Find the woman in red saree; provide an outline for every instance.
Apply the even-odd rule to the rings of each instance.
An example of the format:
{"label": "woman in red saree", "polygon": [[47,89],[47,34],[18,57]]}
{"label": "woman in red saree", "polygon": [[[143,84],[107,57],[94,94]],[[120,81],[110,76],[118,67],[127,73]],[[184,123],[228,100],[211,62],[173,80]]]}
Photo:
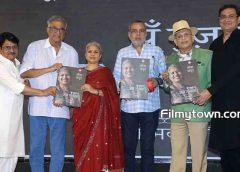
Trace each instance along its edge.
{"label": "woman in red saree", "polygon": [[124,162],[122,138],[121,131],[120,120],[119,99],[116,88],[115,81],[109,68],[99,66],[99,61],[101,57],[101,46],[96,42],[87,43],[85,55],[87,63],[86,70],[87,68],[86,84],[82,85],[83,97],[81,107],[73,109],[73,131],[74,153],[74,160],[77,172],[123,172]]}

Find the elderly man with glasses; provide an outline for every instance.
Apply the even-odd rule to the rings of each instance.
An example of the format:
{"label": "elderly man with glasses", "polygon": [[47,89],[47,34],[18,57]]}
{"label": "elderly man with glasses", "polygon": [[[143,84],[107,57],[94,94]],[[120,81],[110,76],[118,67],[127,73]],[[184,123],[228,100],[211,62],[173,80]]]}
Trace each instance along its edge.
{"label": "elderly man with glasses", "polygon": [[151,45],[146,42],[146,37],[147,35],[145,23],[141,21],[137,20],[131,22],[129,26],[128,35],[131,42],[131,45],[121,49],[118,53],[113,73],[117,83],[120,83],[121,76],[122,70],[121,64],[124,57],[143,59],[149,59],[150,63],[149,69],[149,73],[148,77],[154,82],[153,86],[156,87],[154,91],[148,93],[148,99],[144,100],[136,99],[121,99],[121,108],[122,126],[125,156],[125,172],[135,172],[135,157],[136,149],[138,141],[138,132],[140,127],[141,134],[140,138],[141,156],[141,172],[154,172],[154,150],[155,132],[157,128],[160,108],[160,103],[159,90],[156,79],[165,69],[165,57],[161,48],[156,46]]}
{"label": "elderly man with glasses", "polygon": [[[188,140],[190,140],[192,161],[192,172],[207,172],[207,138],[208,123],[210,120],[210,118],[191,115],[191,113],[193,110],[197,113],[206,113],[210,111],[211,105],[208,101],[203,107],[194,103],[194,98],[191,103],[175,104],[171,106],[172,110],[175,112],[188,112],[191,116],[190,119],[189,116],[181,117],[173,115],[171,119],[171,139],[172,157],[171,161],[170,172],[185,172],[186,170],[187,149],[188,145]],[[173,24],[173,33],[169,36],[169,40],[175,43],[176,47],[178,48],[178,52],[174,53],[167,57],[166,62],[170,64],[175,63],[191,60],[197,61],[198,81],[200,90],[205,89],[210,86],[211,82],[211,66],[212,52],[206,49],[196,48],[194,46],[194,39],[197,32],[198,31],[196,27],[190,27],[187,21],[183,20],[179,20]],[[168,76],[170,79],[170,73],[166,73],[163,80],[168,80]]]}
{"label": "elderly man with glasses", "polygon": [[[48,38],[43,40],[36,41],[30,44],[24,56],[21,68],[21,76],[24,78],[29,78],[31,85],[37,88],[45,88],[49,86],[56,85],[57,75],[57,70],[64,66],[78,67],[78,55],[75,49],[71,46],[63,42],[67,27],[66,21],[61,16],[51,16],[47,22],[47,29]],[[48,127],[50,131],[50,145],[51,153],[50,172],[61,172],[63,167],[65,151],[64,150],[65,145],[66,119],[69,119],[69,108],[65,106],[61,107],[57,107],[53,105],[53,97],[38,98],[39,97],[34,97],[30,97],[29,104],[30,134],[30,163],[32,172],[44,172],[44,151]]]}

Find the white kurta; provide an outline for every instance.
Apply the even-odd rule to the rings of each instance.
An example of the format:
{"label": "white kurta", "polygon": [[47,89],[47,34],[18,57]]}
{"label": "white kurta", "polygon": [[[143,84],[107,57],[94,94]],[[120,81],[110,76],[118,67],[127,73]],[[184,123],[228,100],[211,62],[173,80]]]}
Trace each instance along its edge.
{"label": "white kurta", "polygon": [[0,157],[9,157],[24,156],[25,154],[24,138],[23,125],[23,96],[21,93],[24,88],[24,84],[22,84],[22,80],[20,77],[18,68],[20,64],[18,60],[15,59],[16,67],[13,62],[7,59],[0,55]]}
{"label": "white kurta", "polygon": [[[46,68],[56,63],[61,63],[65,66],[78,67],[78,55],[75,49],[69,45],[63,42],[61,43],[61,47],[57,55],[54,47],[50,44],[49,39],[43,39],[45,40],[40,40],[33,42],[29,45],[25,54],[23,58],[23,61],[21,65],[20,73],[24,72],[31,69],[35,69]],[[70,117],[69,108],[66,106],[58,107],[53,104],[53,96],[46,96],[42,97],[34,96],[29,97],[29,115],[34,116],[41,116],[57,118],[65,118],[69,119]],[[51,86],[55,86],[57,79],[57,71],[53,72],[49,72],[37,77],[29,78],[30,84],[33,88],[41,89],[45,89]]]}

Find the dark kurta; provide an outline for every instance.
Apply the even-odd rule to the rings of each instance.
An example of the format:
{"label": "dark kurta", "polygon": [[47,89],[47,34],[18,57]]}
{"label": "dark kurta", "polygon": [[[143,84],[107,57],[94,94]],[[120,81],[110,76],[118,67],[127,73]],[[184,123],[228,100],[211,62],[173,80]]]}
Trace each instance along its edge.
{"label": "dark kurta", "polygon": [[[240,111],[240,30],[235,30],[231,35],[229,39],[223,44],[223,34],[219,37],[211,44],[210,48],[213,52],[212,63],[212,86],[208,89],[212,95],[212,111],[220,111],[222,114],[227,111]],[[229,119],[225,118],[219,119],[213,118],[211,124],[211,129],[210,134],[209,147],[218,151],[221,151],[235,148],[240,147],[240,118]]]}

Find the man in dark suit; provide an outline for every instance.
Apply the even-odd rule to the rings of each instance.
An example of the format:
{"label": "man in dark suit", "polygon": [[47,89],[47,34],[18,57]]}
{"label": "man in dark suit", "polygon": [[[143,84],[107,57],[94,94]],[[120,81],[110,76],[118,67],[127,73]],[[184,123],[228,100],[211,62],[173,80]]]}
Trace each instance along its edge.
{"label": "man in dark suit", "polygon": [[236,116],[240,109],[240,90],[239,92],[240,84],[240,32],[237,28],[240,22],[239,9],[236,5],[229,4],[222,6],[219,10],[219,23],[223,32],[216,40],[215,39],[209,48],[213,51],[212,64],[212,81],[211,87],[203,91],[197,102],[200,105],[205,103],[205,101],[212,97],[212,111],[216,111],[220,112],[221,116],[220,118],[213,118],[211,124],[210,138],[209,143],[209,147],[219,152],[220,153],[221,161],[223,172],[239,172],[240,166],[240,118]]}

